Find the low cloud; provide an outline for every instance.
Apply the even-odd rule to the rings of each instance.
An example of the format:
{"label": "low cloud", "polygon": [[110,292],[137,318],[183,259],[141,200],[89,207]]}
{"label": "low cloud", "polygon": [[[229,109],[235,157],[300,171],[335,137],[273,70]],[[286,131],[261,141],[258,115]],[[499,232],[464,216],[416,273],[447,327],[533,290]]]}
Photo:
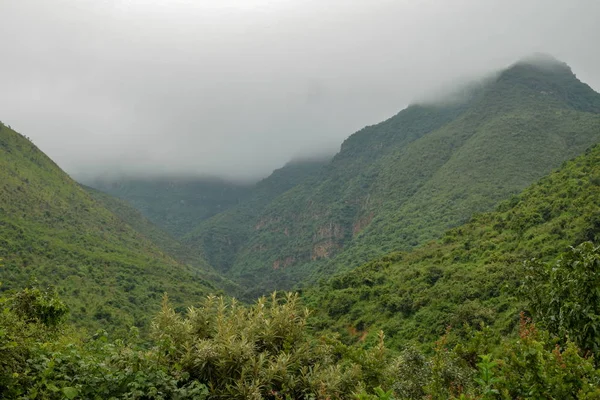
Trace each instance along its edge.
{"label": "low cloud", "polygon": [[337,151],[341,142],[356,130],[390,117],[415,99],[426,98],[456,84],[507,66],[526,54],[546,52],[569,64],[581,80],[600,90],[600,53],[595,40],[600,36],[600,2],[593,0],[544,1],[540,0],[459,0],[455,1],[329,0],[153,0],[13,0],[0,3],[0,49],[2,56],[0,80],[0,119],[28,136],[67,171],[77,177],[108,173],[212,175],[249,180],[265,175],[294,158]]}

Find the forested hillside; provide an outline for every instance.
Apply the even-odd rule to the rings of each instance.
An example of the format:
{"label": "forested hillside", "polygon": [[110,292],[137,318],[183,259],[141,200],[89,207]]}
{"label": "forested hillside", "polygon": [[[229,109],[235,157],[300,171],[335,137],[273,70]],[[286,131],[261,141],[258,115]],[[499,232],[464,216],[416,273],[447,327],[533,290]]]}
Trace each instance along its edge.
{"label": "forested hillside", "polygon": [[232,267],[226,263],[227,275],[255,291],[254,295],[276,288],[286,288],[351,268],[387,252],[408,249],[439,236],[447,229],[466,221],[473,213],[489,210],[498,202],[516,193],[557,167],[565,160],[575,156],[600,139],[600,95],[578,80],[566,64],[547,60],[542,63],[522,61],[478,85],[473,85],[457,100],[449,103],[412,105],[383,123],[366,128],[349,137],[333,160],[315,175],[270,202],[261,214],[247,243],[240,247]]}
{"label": "forested hillside", "polygon": [[168,292],[177,305],[190,305],[208,293],[218,291],[217,287],[205,279],[207,274],[197,265],[194,269],[177,262],[143,235],[137,232],[91,197],[74,181],[27,139],[4,125],[0,125],[0,255],[3,265],[0,269],[1,290],[16,289],[31,284],[55,286],[70,309],[70,317],[80,325],[113,329],[134,326],[147,328],[150,315],[158,308],[158,303],[164,292]]}
{"label": "forested hillside", "polygon": [[154,177],[136,179],[130,178],[110,178],[98,179],[85,183],[94,188],[125,200],[143,213],[148,219],[174,237],[179,238],[190,232],[202,221],[228,209],[238,204],[249,196],[252,185],[229,182],[225,180],[214,178]]}
{"label": "forested hillside", "polygon": [[230,295],[235,296],[241,293],[239,286],[216,271],[206,260],[201,248],[196,246],[194,247],[189,246],[174,238],[150,221],[128,202],[112,196],[88,186],[80,185],[88,194],[125,223],[131,227],[137,232],[149,240],[164,253],[168,256],[189,267],[205,279],[216,284]]}
{"label": "forested hillside", "polygon": [[518,323],[518,312],[526,306],[517,300],[518,289],[529,272],[523,263],[534,258],[543,261],[553,261],[570,247],[586,241],[600,242],[600,146],[595,146],[579,157],[566,163],[559,169],[518,195],[500,204],[495,211],[474,216],[469,223],[446,232],[441,239],[429,243],[412,251],[393,253],[372,261],[350,272],[339,275],[307,291],[304,299],[318,311],[314,318],[320,329],[342,332],[347,340],[361,340],[374,341],[380,328],[385,332],[390,346],[400,348],[410,343],[428,347],[451,326],[455,339],[465,335],[464,326],[478,327],[482,324],[504,334],[512,332]]}
{"label": "forested hillside", "polygon": [[318,158],[311,160],[299,160],[289,163],[283,167],[274,171],[271,175],[260,181],[253,187],[249,196],[240,204],[199,223],[197,227],[183,238],[186,244],[194,248],[201,249],[205,252],[210,263],[216,266],[220,271],[225,272],[235,263],[236,256],[241,247],[246,244],[254,233],[261,213],[276,197],[308,179],[318,176],[323,166],[327,164],[328,160]]}

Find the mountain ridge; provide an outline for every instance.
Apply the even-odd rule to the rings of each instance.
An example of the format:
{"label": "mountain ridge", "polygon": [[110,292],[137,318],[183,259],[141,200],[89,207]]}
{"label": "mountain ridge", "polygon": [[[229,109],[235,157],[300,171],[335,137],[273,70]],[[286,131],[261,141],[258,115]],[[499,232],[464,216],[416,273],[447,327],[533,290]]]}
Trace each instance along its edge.
{"label": "mountain ridge", "polygon": [[236,263],[227,275],[248,287],[265,287],[266,291],[279,287],[293,287],[311,275],[313,281],[339,270],[349,269],[369,259],[390,251],[413,247],[468,219],[472,213],[491,209],[495,203],[519,191],[600,139],[599,116],[600,96],[587,85],[579,81],[566,64],[549,67],[521,61],[502,71],[482,85],[477,85],[458,103],[439,105],[412,105],[386,121],[363,129],[348,138],[330,164],[321,171],[320,177],[313,177],[276,198],[265,210],[260,219],[259,228],[238,254]]}
{"label": "mountain ridge", "polygon": [[408,250],[437,237],[446,230],[467,221],[473,213],[491,210],[499,201],[517,193],[558,166],[600,140],[600,95],[578,79],[567,64],[546,55],[534,55],[464,87],[457,92],[433,102],[420,102],[410,105],[385,121],[365,127],[347,138],[330,162],[296,177],[289,165],[280,170],[289,174],[287,185],[277,186],[278,171],[261,181],[274,185],[265,197],[250,191],[220,212],[186,220],[187,227],[179,237],[189,247],[200,249],[214,268],[247,289],[244,298],[250,299],[275,289],[301,288],[339,271],[345,271],[392,251]]}

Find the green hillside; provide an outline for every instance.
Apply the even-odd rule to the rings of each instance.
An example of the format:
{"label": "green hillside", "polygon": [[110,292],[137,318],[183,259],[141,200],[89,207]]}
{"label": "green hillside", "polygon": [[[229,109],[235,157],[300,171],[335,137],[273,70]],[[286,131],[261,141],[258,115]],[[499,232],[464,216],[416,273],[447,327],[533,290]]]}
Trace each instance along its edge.
{"label": "green hillside", "polygon": [[250,193],[252,185],[229,182],[218,178],[189,178],[179,177],[167,178],[163,177],[155,178],[147,178],[99,179],[85,184],[127,201],[140,211],[148,219],[174,237],[179,238],[190,232],[202,221],[228,209],[242,202]]}
{"label": "green hillside", "polygon": [[137,232],[149,240],[167,255],[181,263],[187,265],[198,274],[207,280],[216,284],[230,295],[234,296],[241,292],[238,285],[224,277],[213,269],[206,260],[201,248],[199,247],[191,247],[182,243],[174,238],[151,222],[129,203],[100,191],[93,188],[81,185],[88,194],[125,223],[131,227]]}
{"label": "green hillside", "polygon": [[184,240],[190,247],[203,249],[211,265],[223,272],[227,271],[234,264],[236,255],[242,246],[247,243],[254,232],[258,222],[258,217],[273,199],[309,178],[317,175],[327,161],[323,159],[315,159],[313,160],[300,160],[288,163],[283,167],[274,171],[271,175],[256,184],[245,201],[200,223],[192,232],[185,236]]}
{"label": "green hillside", "polygon": [[557,171],[544,178],[520,194],[500,204],[495,212],[475,215],[469,223],[446,232],[441,239],[429,243],[410,252],[393,253],[370,262],[350,272],[339,275],[305,292],[305,301],[318,311],[313,320],[319,329],[339,331],[349,340],[367,339],[374,340],[378,330],[383,328],[390,346],[398,348],[412,342],[428,347],[450,327],[459,338],[464,334],[464,323],[477,328],[481,322],[504,334],[511,332],[517,323],[518,313],[523,307],[515,298],[516,290],[525,273],[523,262],[532,258],[550,261],[569,248],[585,241],[599,242],[600,238],[600,146],[594,146],[584,155],[566,163]]}
{"label": "green hillside", "polygon": [[478,85],[473,85],[459,101],[411,106],[383,123],[365,128],[348,138],[337,155],[320,172],[273,200],[262,212],[247,243],[241,247],[227,273],[229,277],[254,290],[253,295],[276,288],[286,288],[351,268],[388,252],[411,248],[439,236],[447,229],[465,222],[473,213],[489,210],[499,201],[519,191],[600,140],[600,95],[578,80],[567,65],[556,61],[539,64],[522,61]]}
{"label": "green hillside", "polygon": [[200,266],[202,269],[206,270],[210,268],[207,262],[202,257],[201,252],[193,251],[183,245],[146,218],[135,208],[126,201],[115,197],[85,185],[81,185],[84,190],[95,200],[118,217],[127,224],[157,245],[163,252],[170,255],[180,261]]}
{"label": "green hillside", "polygon": [[192,269],[177,262],[95,200],[27,139],[4,125],[0,125],[0,257],[3,265],[0,269],[1,290],[20,288],[37,280],[39,286],[54,285],[69,306],[71,318],[79,324],[91,327],[115,328],[134,325],[145,328],[150,313],[158,308],[163,293],[168,291],[177,305],[193,304],[206,294],[219,289],[204,279],[200,269]]}
{"label": "green hillside", "polygon": [[[421,184],[405,203],[395,204],[381,199],[379,206],[372,202],[365,212],[379,213],[368,227],[353,239],[336,263],[340,265],[355,265],[383,252],[408,248],[437,236],[444,230],[468,219],[473,213],[488,210],[499,201],[519,191],[560,165],[562,161],[572,158],[600,140],[600,95],[575,79],[566,66],[550,70],[540,70],[528,65],[517,65],[501,74],[493,84],[486,88],[482,97],[461,117],[410,147],[395,154],[403,163],[385,163],[382,175],[386,177],[385,182],[374,190],[373,196],[384,199],[392,190],[410,185],[412,174],[401,171],[430,171],[430,178]],[[424,162],[428,152],[437,162]]]}

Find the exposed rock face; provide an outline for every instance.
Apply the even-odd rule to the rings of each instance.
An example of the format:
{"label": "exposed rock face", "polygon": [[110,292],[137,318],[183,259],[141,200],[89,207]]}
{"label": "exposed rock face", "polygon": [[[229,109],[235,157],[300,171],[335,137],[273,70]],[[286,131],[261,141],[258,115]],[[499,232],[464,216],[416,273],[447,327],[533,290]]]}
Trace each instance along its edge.
{"label": "exposed rock face", "polygon": [[325,240],[314,245],[312,249],[311,256],[311,260],[316,260],[324,258],[328,258],[332,256],[340,247],[334,240]]}
{"label": "exposed rock face", "polygon": [[338,239],[342,239],[344,236],[344,228],[339,224],[331,222],[319,227],[317,231],[313,236],[313,242],[316,242],[325,239],[333,238]]}
{"label": "exposed rock face", "polygon": [[266,217],[261,219],[255,224],[254,229],[256,230],[260,230],[269,225],[275,224],[279,222],[279,218]]}
{"label": "exposed rock face", "polygon": [[282,260],[278,259],[274,261],[272,266],[274,270],[276,270],[280,268],[285,268],[290,266],[296,261],[295,257],[289,256]]}
{"label": "exposed rock face", "polygon": [[370,213],[358,219],[353,226],[352,231],[352,235],[355,236],[367,226],[372,220],[374,216],[374,213]]}

